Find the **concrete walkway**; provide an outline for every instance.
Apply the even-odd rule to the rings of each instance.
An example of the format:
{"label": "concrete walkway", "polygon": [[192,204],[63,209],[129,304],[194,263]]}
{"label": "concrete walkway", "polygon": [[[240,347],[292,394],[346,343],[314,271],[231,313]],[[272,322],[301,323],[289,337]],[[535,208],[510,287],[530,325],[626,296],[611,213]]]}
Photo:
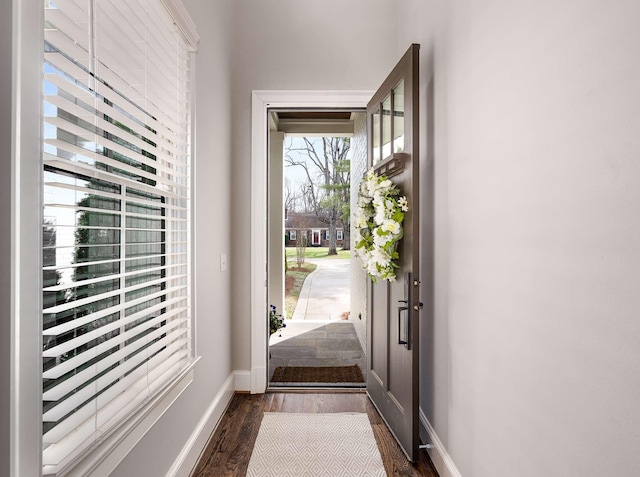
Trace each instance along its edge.
{"label": "concrete walkway", "polygon": [[350,259],[308,259],[307,262],[317,264],[316,270],[307,276],[300,293],[298,301],[291,320],[296,321],[304,320],[323,321],[340,320],[342,314],[350,310]]}

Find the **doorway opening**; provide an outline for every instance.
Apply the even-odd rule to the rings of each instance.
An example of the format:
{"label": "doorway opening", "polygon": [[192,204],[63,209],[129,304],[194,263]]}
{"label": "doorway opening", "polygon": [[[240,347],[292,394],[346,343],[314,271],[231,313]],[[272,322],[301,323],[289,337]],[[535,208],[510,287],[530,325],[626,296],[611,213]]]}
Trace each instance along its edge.
{"label": "doorway opening", "polygon": [[268,148],[268,297],[270,308],[270,334],[268,344],[268,387],[366,387],[366,275],[359,261],[351,253],[350,223],[359,184],[367,166],[367,140],[366,111],[359,109],[273,109],[268,110],[269,123]]}
{"label": "doorway opening", "polygon": [[[275,108],[316,107],[323,108],[357,108],[366,105],[366,123],[370,138],[370,158],[379,158],[372,172],[379,186],[388,180],[402,191],[409,207],[403,225],[402,248],[391,258],[399,260],[396,274],[401,280],[380,281],[367,287],[367,352],[367,394],[393,433],[409,460],[414,461],[419,449],[419,417],[420,339],[419,313],[422,306],[420,299],[420,225],[419,76],[419,45],[413,43],[375,93],[356,91],[252,91],[252,131],[251,218],[253,239],[251,245],[251,357],[250,388],[252,393],[265,392],[268,382],[268,320],[265,314],[268,309],[268,274],[272,272],[264,265],[277,266],[278,262],[268,257],[268,222],[278,219],[268,216],[268,173],[273,173],[274,168],[268,168],[269,110]],[[398,138],[402,136],[402,152],[385,146]],[[372,181],[367,190],[378,188]],[[284,266],[282,251],[280,263]],[[390,151],[388,158],[382,155]]]}

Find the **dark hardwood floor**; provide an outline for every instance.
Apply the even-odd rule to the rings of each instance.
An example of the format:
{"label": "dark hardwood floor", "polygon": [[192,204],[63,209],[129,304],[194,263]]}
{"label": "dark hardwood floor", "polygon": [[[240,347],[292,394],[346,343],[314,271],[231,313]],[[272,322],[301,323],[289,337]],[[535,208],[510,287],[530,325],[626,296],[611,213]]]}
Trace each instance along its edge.
{"label": "dark hardwood floor", "polygon": [[239,394],[235,395],[216,430],[210,439],[191,477],[245,476],[246,472],[264,412],[320,413],[353,412],[364,412],[368,414],[387,474],[391,476],[420,476],[437,477],[437,473],[433,467],[426,452],[421,450],[419,460],[415,465],[409,463],[387,428],[377,411],[364,392],[271,392],[261,395]]}

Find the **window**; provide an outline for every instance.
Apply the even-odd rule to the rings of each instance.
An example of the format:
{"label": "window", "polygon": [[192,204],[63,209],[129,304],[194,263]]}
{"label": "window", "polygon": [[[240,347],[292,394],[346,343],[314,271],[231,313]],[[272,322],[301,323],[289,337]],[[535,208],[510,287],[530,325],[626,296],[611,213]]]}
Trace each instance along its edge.
{"label": "window", "polygon": [[330,239],[330,235],[329,230],[326,230],[325,233],[325,240],[329,240]]}
{"label": "window", "polygon": [[62,473],[74,459],[123,422],[177,378],[193,361],[190,297],[190,136],[191,122],[189,80],[190,59],[186,44],[160,0],[132,0],[125,2],[88,0],[77,2],[45,2],[43,154],[44,174],[43,272],[43,474]]}
{"label": "window", "polygon": [[337,239],[338,241],[342,241],[343,239],[343,230],[337,230],[336,235],[337,233]]}
{"label": "window", "polygon": [[295,241],[296,239],[296,230],[290,230],[289,235],[290,242],[291,241]]}

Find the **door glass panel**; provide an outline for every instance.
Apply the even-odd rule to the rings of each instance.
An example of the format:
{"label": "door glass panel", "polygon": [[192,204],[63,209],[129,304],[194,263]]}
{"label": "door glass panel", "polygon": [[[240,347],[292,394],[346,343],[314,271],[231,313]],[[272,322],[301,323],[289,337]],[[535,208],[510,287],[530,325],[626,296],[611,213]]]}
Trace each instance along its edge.
{"label": "door glass panel", "polygon": [[378,109],[372,116],[372,148],[373,152],[372,157],[372,161],[373,165],[377,164],[381,159],[381,153],[380,149],[381,145],[380,140],[380,110]]}
{"label": "door glass panel", "polygon": [[404,78],[393,91],[393,99],[394,97],[393,105],[394,109],[393,114],[393,134],[394,138],[393,143],[393,152],[399,153],[404,151],[405,144],[404,137]]}
{"label": "door glass panel", "polygon": [[384,100],[382,104],[382,159],[385,159],[391,155],[391,133],[392,135],[391,126],[392,126],[391,119],[391,95],[388,95]]}

